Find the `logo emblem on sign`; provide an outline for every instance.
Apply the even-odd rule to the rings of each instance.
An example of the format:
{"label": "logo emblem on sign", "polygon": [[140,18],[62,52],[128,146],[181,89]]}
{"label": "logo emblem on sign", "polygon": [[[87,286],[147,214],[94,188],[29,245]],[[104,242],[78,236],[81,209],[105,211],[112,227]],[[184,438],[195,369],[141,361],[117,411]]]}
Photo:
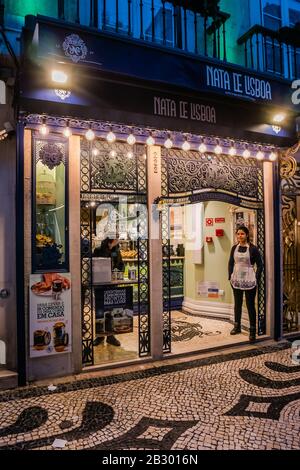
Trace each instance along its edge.
{"label": "logo emblem on sign", "polygon": [[81,60],[85,59],[87,55],[88,51],[88,50],[83,40],[76,34],[72,34],[68,36],[67,36],[64,41],[62,46],[64,51],[65,55],[70,58],[73,62],[77,63]]}

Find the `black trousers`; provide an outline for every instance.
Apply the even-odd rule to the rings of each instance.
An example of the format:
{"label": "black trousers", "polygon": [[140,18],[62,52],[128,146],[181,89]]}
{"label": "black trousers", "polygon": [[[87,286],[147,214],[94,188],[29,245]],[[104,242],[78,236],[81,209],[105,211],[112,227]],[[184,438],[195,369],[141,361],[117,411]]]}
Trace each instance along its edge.
{"label": "black trousers", "polygon": [[254,288],[249,290],[242,291],[244,290],[233,288],[234,298],[234,307],[235,323],[238,323],[240,325],[241,321],[242,311],[243,296],[245,291],[247,309],[248,311],[250,326],[250,328],[256,328],[256,318],[255,299],[257,287]]}

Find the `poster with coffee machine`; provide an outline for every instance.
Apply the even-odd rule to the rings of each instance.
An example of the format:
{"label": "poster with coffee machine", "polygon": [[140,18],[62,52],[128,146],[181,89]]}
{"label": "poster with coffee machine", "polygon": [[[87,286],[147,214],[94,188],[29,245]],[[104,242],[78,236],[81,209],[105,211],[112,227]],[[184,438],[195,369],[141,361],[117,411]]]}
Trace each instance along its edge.
{"label": "poster with coffee machine", "polygon": [[30,276],[29,296],[30,318],[30,357],[39,357],[71,352],[71,277],[70,273],[47,273],[43,274],[35,274]]}

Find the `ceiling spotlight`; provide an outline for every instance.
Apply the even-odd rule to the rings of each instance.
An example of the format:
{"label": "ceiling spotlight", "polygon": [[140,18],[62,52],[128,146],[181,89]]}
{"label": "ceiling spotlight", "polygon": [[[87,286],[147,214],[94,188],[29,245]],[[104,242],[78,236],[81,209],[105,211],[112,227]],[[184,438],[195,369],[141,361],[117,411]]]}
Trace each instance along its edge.
{"label": "ceiling spotlight", "polygon": [[136,143],[136,139],[134,135],[131,133],[130,133],[127,138],[127,143],[130,145],[134,145]]}
{"label": "ceiling spotlight", "polygon": [[263,152],[260,150],[259,150],[256,155],[256,158],[261,161],[263,160],[265,156],[264,152]]}
{"label": "ceiling spotlight", "polygon": [[171,139],[170,133],[164,143],[165,148],[170,149],[173,147],[173,141]]}
{"label": "ceiling spotlight", "polygon": [[274,122],[279,123],[283,122],[286,117],[287,116],[283,113],[279,113],[275,115],[274,114],[273,121]]}
{"label": "ceiling spotlight", "polygon": [[152,135],[152,134],[151,132],[148,138],[147,137],[146,143],[148,146],[155,145],[155,140]]}
{"label": "ceiling spotlight", "polygon": [[48,134],[49,133],[49,129],[46,124],[46,119],[47,118],[43,117],[42,122],[42,124],[39,129],[40,134],[44,135],[44,136]]}
{"label": "ceiling spotlight", "polygon": [[276,152],[272,151],[269,156],[270,161],[276,161],[278,156]]}
{"label": "ceiling spotlight", "polygon": [[86,132],[85,136],[87,140],[91,141],[95,138],[95,134],[93,130],[91,129],[91,125],[90,123],[88,131]]}
{"label": "ceiling spotlight", "polygon": [[131,159],[132,157],[133,159],[133,153],[131,152],[127,152],[127,158]]}
{"label": "ceiling spotlight", "polygon": [[182,150],[187,151],[189,151],[191,149],[191,145],[190,144],[187,140],[187,138],[186,138],[182,145]]}
{"label": "ceiling spotlight", "polygon": [[230,148],[229,151],[229,155],[231,156],[235,156],[237,153],[237,151],[234,145],[234,143],[232,143]]}
{"label": "ceiling spotlight", "polygon": [[214,149],[215,154],[219,155],[222,154],[223,150],[221,146],[220,147],[219,142]]}
{"label": "ceiling spotlight", "polygon": [[64,72],[60,70],[52,70],[51,77],[53,82],[61,84],[65,84],[68,80],[68,75]]}
{"label": "ceiling spotlight", "polygon": [[115,142],[116,138],[116,136],[111,129],[110,132],[107,134],[106,138],[107,142],[111,143]]}
{"label": "ceiling spotlight", "polygon": [[245,158],[249,158],[251,155],[251,154],[248,148],[246,148],[243,152],[242,156]]}

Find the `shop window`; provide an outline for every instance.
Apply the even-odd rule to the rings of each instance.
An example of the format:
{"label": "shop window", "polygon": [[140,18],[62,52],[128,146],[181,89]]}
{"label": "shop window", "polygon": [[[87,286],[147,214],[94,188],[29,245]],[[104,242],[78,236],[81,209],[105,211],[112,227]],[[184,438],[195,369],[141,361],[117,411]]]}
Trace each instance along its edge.
{"label": "shop window", "polygon": [[55,139],[45,139],[34,138],[33,190],[33,223],[32,246],[32,265],[33,272],[54,271],[61,271],[68,270],[68,248],[67,225],[68,218],[67,213],[67,164],[66,160],[67,150],[67,144],[63,141]]}

